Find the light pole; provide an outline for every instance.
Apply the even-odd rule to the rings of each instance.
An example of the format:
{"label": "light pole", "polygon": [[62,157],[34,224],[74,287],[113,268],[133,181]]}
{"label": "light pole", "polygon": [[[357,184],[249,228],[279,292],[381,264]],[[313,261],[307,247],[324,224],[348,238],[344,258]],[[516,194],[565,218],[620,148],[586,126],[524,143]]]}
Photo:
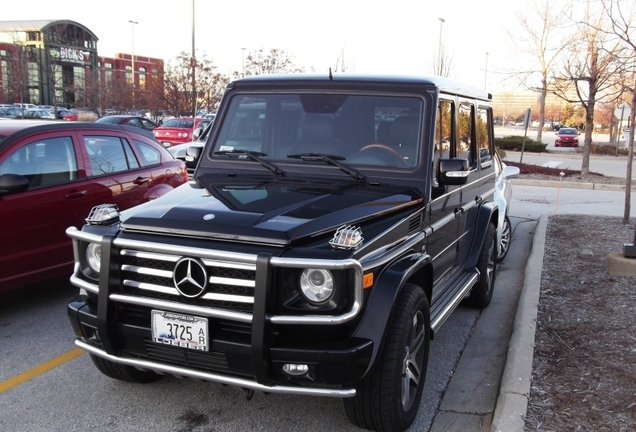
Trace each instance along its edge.
{"label": "light pole", "polygon": [[[196,79],[196,66],[197,64],[195,54],[195,2],[196,1],[192,0],[191,4],[192,8],[192,57],[191,61],[192,67],[192,86],[193,108],[193,119],[196,119],[197,115],[197,102]],[[196,120],[192,123],[195,124]]]}
{"label": "light pole", "polygon": [[438,51],[438,75],[442,76],[442,35],[443,23],[445,22],[444,18],[440,17],[439,16],[440,26],[439,42]]}
{"label": "light pole", "polygon": [[487,83],[488,65],[488,58],[489,54],[490,53],[486,52],[485,68],[484,85],[484,91],[486,91],[487,87]]}
{"label": "light pole", "polygon": [[127,22],[131,23],[132,35],[132,58],[131,62],[132,74],[132,104],[133,110],[135,107],[135,59],[134,40],[135,42],[134,33],[134,26],[139,23],[136,21],[130,20]]}

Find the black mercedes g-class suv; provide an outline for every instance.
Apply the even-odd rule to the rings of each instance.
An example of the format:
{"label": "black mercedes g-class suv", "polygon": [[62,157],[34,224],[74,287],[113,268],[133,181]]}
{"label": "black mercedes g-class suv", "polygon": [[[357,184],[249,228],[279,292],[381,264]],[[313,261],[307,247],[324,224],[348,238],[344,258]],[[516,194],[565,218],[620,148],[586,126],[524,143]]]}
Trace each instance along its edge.
{"label": "black mercedes g-class suv", "polygon": [[81,231],[71,227],[66,231],[73,240],[76,264],[71,280],[81,295],[67,306],[70,319],[78,338],[75,345],[89,352],[96,367],[108,377],[133,382],[151,382],[166,373],[238,386],[253,391],[343,398],[348,419],[362,428],[401,432],[412,424],[419,406],[427,368],[430,339],[461,301],[481,309],[490,303],[496,274],[498,208],[493,199],[495,180],[493,117],[488,93],[442,78],[302,74],[282,76],[268,75],[242,79],[229,83],[205,147],[194,152],[199,161],[191,182],[155,200],[120,213],[113,205],[94,208]]}

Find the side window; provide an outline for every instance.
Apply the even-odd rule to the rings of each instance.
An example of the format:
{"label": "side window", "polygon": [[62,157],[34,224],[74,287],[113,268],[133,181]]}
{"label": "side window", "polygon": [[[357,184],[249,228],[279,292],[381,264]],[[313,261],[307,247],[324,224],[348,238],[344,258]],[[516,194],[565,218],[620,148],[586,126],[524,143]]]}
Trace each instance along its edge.
{"label": "side window", "polygon": [[155,165],[161,163],[161,153],[157,150],[151,146],[142,142],[134,140],[134,145],[136,146],[145,166],[151,165]]}
{"label": "side window", "polygon": [[472,103],[461,103],[459,107],[458,132],[459,140],[455,144],[455,156],[468,159],[470,167],[474,167],[474,162],[473,153],[471,150],[471,146],[473,142],[473,138],[474,108]]}
{"label": "side window", "polygon": [[136,127],[143,128],[143,126],[140,120],[136,119],[132,119],[129,121],[129,125],[132,126]]}
{"label": "side window", "polygon": [[58,137],[45,139],[22,146],[7,157],[0,165],[0,174],[12,173],[24,176],[29,180],[29,189],[56,185],[65,183],[78,178],[77,161],[71,137]]}
{"label": "side window", "polygon": [[480,168],[488,168],[492,166],[493,162],[493,158],[490,131],[491,131],[492,113],[491,109],[487,107],[479,107],[477,117],[477,139]]}
{"label": "side window", "polygon": [[456,141],[453,135],[453,122],[454,104],[452,101],[444,100],[440,100],[438,104],[437,110],[435,130],[435,143],[434,164],[434,168],[436,172],[435,179],[437,179],[438,161],[441,158],[449,158],[451,143]]}
{"label": "side window", "polygon": [[91,167],[92,175],[95,176],[125,171],[130,167],[135,168],[139,166],[132,152],[128,148],[127,142],[118,137],[98,136],[88,136],[84,138],[84,142],[89,158]]}
{"label": "side window", "polygon": [[440,100],[438,106],[435,131],[435,148],[436,158],[448,158],[451,144],[453,142],[452,131],[454,104],[452,101]]}
{"label": "side window", "polygon": [[142,126],[143,128],[151,130],[155,128],[155,125],[151,122],[150,121],[145,119],[141,119]]}

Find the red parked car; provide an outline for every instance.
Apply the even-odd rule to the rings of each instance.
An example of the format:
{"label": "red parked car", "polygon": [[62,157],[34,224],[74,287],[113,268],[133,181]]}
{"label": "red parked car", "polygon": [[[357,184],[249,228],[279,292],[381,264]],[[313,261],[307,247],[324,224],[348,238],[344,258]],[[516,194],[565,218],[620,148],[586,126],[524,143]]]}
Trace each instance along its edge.
{"label": "red parked car", "polygon": [[169,147],[173,145],[189,142],[194,140],[193,135],[194,131],[199,127],[203,129],[211,120],[198,117],[194,119],[190,117],[191,118],[177,118],[166,121],[163,125],[156,128],[153,131],[156,138],[164,147]]}
{"label": "red parked car", "polygon": [[71,225],[81,228],[92,207],[104,203],[116,204],[121,209],[126,209],[158,197],[189,181],[184,162],[175,159],[152,137],[152,132],[129,126],[76,122],[49,122],[37,120],[5,120],[0,123],[0,219],[3,225],[0,234],[0,292],[71,273],[73,258],[71,242],[64,231]]}
{"label": "red parked car", "polygon": [[556,133],[557,137],[555,143],[555,147],[570,146],[574,147],[578,147],[579,143],[579,132],[574,128],[569,128],[563,127]]}

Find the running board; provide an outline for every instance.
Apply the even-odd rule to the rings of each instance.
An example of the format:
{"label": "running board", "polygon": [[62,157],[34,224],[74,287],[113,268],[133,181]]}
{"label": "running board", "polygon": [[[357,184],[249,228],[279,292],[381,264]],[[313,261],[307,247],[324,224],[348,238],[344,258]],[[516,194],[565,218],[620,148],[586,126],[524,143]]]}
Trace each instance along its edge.
{"label": "running board", "polygon": [[449,300],[438,305],[434,305],[431,310],[431,330],[434,332],[438,330],[460,303],[469,293],[473,286],[478,282],[480,275],[479,271],[475,269],[463,273],[456,284],[456,288],[453,290]]}

